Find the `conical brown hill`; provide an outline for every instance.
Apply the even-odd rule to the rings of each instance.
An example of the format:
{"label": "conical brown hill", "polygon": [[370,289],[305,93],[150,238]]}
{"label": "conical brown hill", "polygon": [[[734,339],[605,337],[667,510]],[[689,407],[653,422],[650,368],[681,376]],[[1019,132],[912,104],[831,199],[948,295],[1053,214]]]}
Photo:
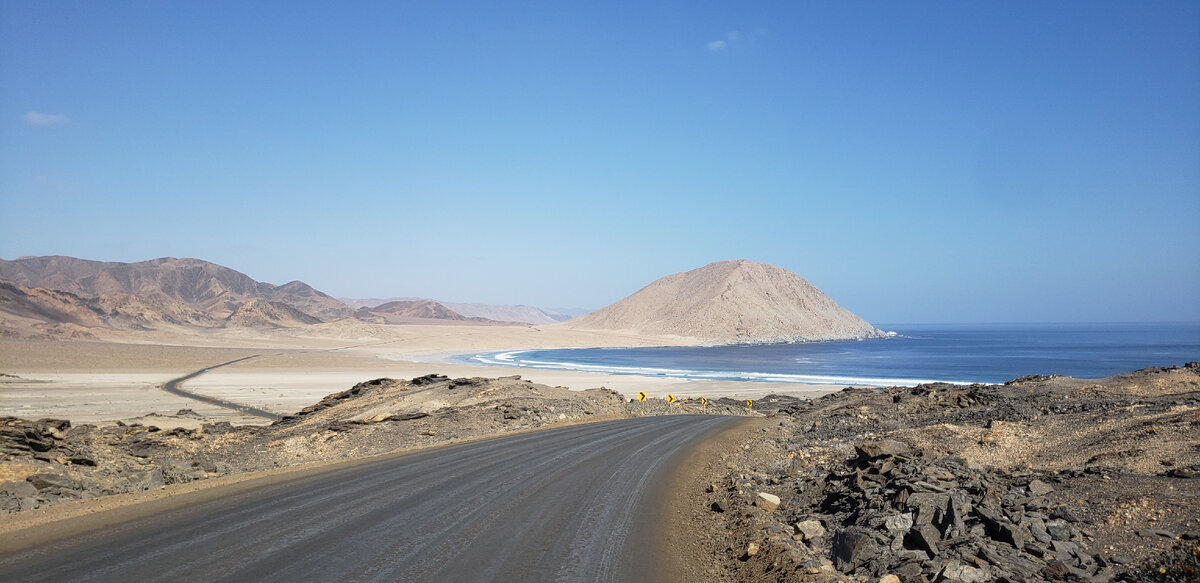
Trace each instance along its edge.
{"label": "conical brown hill", "polygon": [[661,278],[628,297],[600,310],[568,321],[565,326],[578,329],[635,331],[644,334],[691,337],[707,343],[764,343],[873,338],[882,337],[886,334],[851,312],[843,308],[802,277],[781,267],[745,260],[715,262],[698,269]]}

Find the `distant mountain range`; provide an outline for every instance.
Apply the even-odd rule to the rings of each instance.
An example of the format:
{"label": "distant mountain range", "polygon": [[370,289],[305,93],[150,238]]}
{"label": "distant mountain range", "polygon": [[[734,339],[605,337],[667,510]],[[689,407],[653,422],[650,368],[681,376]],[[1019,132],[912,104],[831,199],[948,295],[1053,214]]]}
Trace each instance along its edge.
{"label": "distant mountain range", "polygon": [[279,286],[257,281],[232,269],[197,259],[162,258],[136,263],[100,262],[61,256],[19,258],[12,261],[0,260],[0,302],[0,313],[48,326],[66,325],[86,328],[151,329],[166,325],[197,327],[289,327],[316,323],[352,316],[354,310],[302,282],[295,281]]}
{"label": "distant mountain range", "polygon": [[886,334],[840,306],[799,275],[775,266],[743,260],[717,262],[698,269],[661,278],[628,297],[598,311],[579,315],[583,310],[559,311],[531,307],[445,302],[416,298],[337,300],[298,280],[279,286],[255,280],[235,270],[199,259],[162,258],[133,263],[102,262],[59,256],[0,260],[0,335],[88,336],[90,329],[149,330],[170,326],[197,328],[249,327],[254,328],[294,328],[349,318],[380,324],[551,325],[574,329],[628,331],[648,335],[680,336],[710,343],[761,343],[882,337]]}
{"label": "distant mountain range", "polygon": [[589,312],[584,309],[550,309],[519,305],[497,305],[478,303],[465,303],[447,302],[411,297],[398,297],[389,299],[369,298],[358,299],[352,298],[338,298],[342,303],[355,308],[373,308],[387,303],[401,301],[433,301],[466,318],[477,318],[505,322],[515,322],[539,325],[564,321]]}
{"label": "distant mountain range", "polygon": [[758,343],[877,338],[887,336],[884,332],[842,307],[802,277],[781,267],[745,260],[716,262],[697,269],[660,278],[628,297],[604,308],[569,321],[563,325],[578,329],[635,331],[642,334],[684,336],[712,343]]}
{"label": "distant mountain range", "polygon": [[356,317],[362,320],[386,324],[414,324],[438,322],[463,324],[475,322],[486,323],[495,323],[490,319],[468,317],[461,314],[436,301],[423,299],[413,300],[393,300],[374,306],[358,308],[355,313]]}
{"label": "distant mountain range", "polygon": [[15,334],[16,324],[56,336],[87,336],[86,329],[149,330],[171,325],[206,328],[235,327],[271,328],[296,327],[349,318],[384,324],[456,323],[463,324],[545,324],[567,318],[565,314],[522,306],[491,306],[484,304],[447,304],[428,299],[354,300],[339,301],[298,280],[278,286],[256,280],[235,270],[203,260],[188,258],[161,258],[136,263],[102,262],[62,256],[47,256],[0,260],[0,332]]}
{"label": "distant mountain range", "polygon": [[65,291],[87,299],[128,295],[152,302],[180,302],[208,317],[222,319],[229,317],[243,304],[253,299],[284,303],[322,320],[332,320],[352,315],[353,310],[335,299],[314,289],[301,281],[295,281],[279,286],[257,281],[235,270],[210,262],[188,258],[162,258],[133,263],[101,262],[60,256],[22,258],[12,261],[0,260],[0,278],[21,286]]}

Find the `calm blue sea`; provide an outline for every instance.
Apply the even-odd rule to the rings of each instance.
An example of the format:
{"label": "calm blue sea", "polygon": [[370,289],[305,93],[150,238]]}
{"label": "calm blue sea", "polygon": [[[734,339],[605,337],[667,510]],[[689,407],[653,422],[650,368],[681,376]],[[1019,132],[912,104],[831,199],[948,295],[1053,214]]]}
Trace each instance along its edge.
{"label": "calm blue sea", "polygon": [[1059,374],[1083,378],[1098,378],[1147,367],[1181,365],[1189,361],[1200,361],[1200,323],[1149,323],[1139,324],[908,325],[880,326],[898,333],[898,337],[882,340],[733,346],[531,350],[470,355],[463,357],[470,362],[519,367],[586,371],[713,380],[737,380],[874,386],[911,385],[933,381],[998,383],[1029,374]]}

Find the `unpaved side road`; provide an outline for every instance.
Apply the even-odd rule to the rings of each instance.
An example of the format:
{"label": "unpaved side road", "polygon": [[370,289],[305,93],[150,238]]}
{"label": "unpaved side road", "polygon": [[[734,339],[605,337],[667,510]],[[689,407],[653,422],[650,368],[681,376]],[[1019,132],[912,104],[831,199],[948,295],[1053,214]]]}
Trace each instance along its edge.
{"label": "unpaved side road", "polygon": [[[192,505],[172,504],[172,511],[121,522],[118,516],[93,515],[80,522],[81,534],[0,555],[0,570],[8,581],[78,580],[263,581],[321,580],[394,581],[514,580],[527,581],[614,581],[662,580],[671,578],[661,552],[665,514],[662,501],[671,476],[692,446],[736,423],[738,417],[666,416],[587,424],[441,448],[333,470],[252,489],[232,488],[227,496],[208,488]],[[18,548],[13,541],[0,540],[0,548]]]}
{"label": "unpaved side road", "polygon": [[264,418],[274,421],[281,419],[280,415],[253,407],[198,394],[182,389],[182,383],[204,374],[215,368],[227,366],[255,358],[260,355],[253,355],[210,366],[171,380],[164,383],[162,387],[164,391],[175,395],[200,401],[205,403],[230,409],[246,414]]}

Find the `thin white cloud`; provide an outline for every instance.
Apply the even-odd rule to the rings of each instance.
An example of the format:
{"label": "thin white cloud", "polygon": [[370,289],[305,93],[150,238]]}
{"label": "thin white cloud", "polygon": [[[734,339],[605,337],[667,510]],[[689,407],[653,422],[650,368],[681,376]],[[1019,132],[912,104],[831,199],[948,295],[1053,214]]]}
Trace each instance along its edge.
{"label": "thin white cloud", "polygon": [[727,49],[732,50],[741,45],[746,44],[753,44],[761,37],[765,36],[767,32],[765,28],[759,27],[750,32],[744,33],[738,30],[727,31],[722,38],[706,43],[707,48],[713,52],[719,52]]}
{"label": "thin white cloud", "polygon": [[29,111],[24,116],[25,121],[30,124],[42,126],[49,125],[56,125],[66,123],[68,120],[67,116],[60,114],[50,114],[33,111]]}

